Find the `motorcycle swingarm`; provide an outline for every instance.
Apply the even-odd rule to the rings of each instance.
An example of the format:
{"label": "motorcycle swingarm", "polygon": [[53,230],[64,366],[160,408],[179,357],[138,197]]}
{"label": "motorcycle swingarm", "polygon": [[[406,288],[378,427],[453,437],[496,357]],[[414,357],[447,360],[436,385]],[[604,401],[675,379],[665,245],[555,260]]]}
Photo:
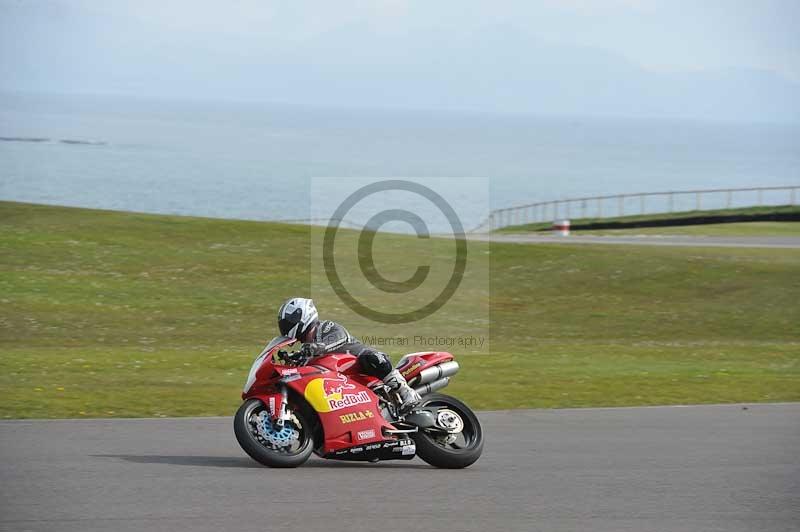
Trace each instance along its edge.
{"label": "motorcycle swingarm", "polygon": [[400,432],[416,432],[417,429],[431,429],[446,432],[451,432],[445,427],[439,426],[437,422],[439,412],[443,407],[433,407],[424,407],[413,412],[405,416],[402,420],[396,423],[398,425],[411,425],[415,430],[411,431],[397,431]]}

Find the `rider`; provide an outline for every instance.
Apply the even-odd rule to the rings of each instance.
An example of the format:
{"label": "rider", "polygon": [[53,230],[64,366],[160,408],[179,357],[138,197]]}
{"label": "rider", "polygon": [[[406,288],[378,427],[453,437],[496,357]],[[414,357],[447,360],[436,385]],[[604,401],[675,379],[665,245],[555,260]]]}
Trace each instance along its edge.
{"label": "rider", "polygon": [[421,400],[420,395],[408,385],[405,379],[398,370],[394,369],[387,355],[363,344],[355,338],[341,325],[332,321],[319,321],[318,312],[312,300],[304,298],[293,298],[288,300],[279,308],[278,323],[281,335],[303,342],[300,352],[308,358],[334,352],[346,352],[356,355],[361,368],[364,373],[380,378],[389,388],[397,393],[401,401],[400,410],[406,413]]}

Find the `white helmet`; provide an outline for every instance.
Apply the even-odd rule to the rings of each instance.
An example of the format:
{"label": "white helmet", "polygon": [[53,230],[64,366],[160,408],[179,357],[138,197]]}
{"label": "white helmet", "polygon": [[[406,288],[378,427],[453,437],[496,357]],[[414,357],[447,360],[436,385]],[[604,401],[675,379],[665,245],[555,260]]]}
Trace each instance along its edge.
{"label": "white helmet", "polygon": [[302,339],[306,332],[310,330],[318,321],[318,312],[312,300],[304,298],[293,298],[288,300],[280,307],[278,315],[278,323],[280,332],[283,336],[296,339]]}

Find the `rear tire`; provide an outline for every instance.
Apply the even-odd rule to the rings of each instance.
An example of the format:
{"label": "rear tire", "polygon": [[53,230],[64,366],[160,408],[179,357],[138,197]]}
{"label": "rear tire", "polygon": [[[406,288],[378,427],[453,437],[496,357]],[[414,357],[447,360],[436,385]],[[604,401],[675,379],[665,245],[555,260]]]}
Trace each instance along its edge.
{"label": "rear tire", "polygon": [[462,439],[458,444],[447,444],[443,442],[443,438],[433,431],[421,431],[412,435],[416,445],[417,455],[427,463],[438,468],[457,469],[468,467],[480,458],[483,447],[483,435],[479,420],[466,404],[450,396],[435,393],[424,396],[419,406],[437,406],[444,407],[457,413],[463,422]]}
{"label": "rear tire", "polygon": [[311,435],[311,425],[299,409],[292,410],[292,415],[297,421],[299,436],[298,448],[294,450],[281,450],[269,447],[258,438],[257,432],[251,421],[252,417],[260,411],[265,409],[263,402],[258,399],[251,399],[244,402],[235,414],[234,421],[234,433],[242,449],[252,458],[260,463],[269,467],[282,468],[292,468],[300,466],[307,461],[313,451],[313,439]]}

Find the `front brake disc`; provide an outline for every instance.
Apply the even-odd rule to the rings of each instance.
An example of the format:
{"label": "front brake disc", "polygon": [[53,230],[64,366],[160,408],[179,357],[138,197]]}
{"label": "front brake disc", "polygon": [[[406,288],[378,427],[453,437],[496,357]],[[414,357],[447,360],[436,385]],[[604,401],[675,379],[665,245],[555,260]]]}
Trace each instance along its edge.
{"label": "front brake disc", "polygon": [[256,427],[258,435],[265,443],[269,443],[274,447],[280,449],[287,448],[299,441],[300,432],[293,427],[297,425],[297,418],[293,414],[290,421],[285,423],[280,429],[274,426],[268,414],[263,410],[256,418]]}

